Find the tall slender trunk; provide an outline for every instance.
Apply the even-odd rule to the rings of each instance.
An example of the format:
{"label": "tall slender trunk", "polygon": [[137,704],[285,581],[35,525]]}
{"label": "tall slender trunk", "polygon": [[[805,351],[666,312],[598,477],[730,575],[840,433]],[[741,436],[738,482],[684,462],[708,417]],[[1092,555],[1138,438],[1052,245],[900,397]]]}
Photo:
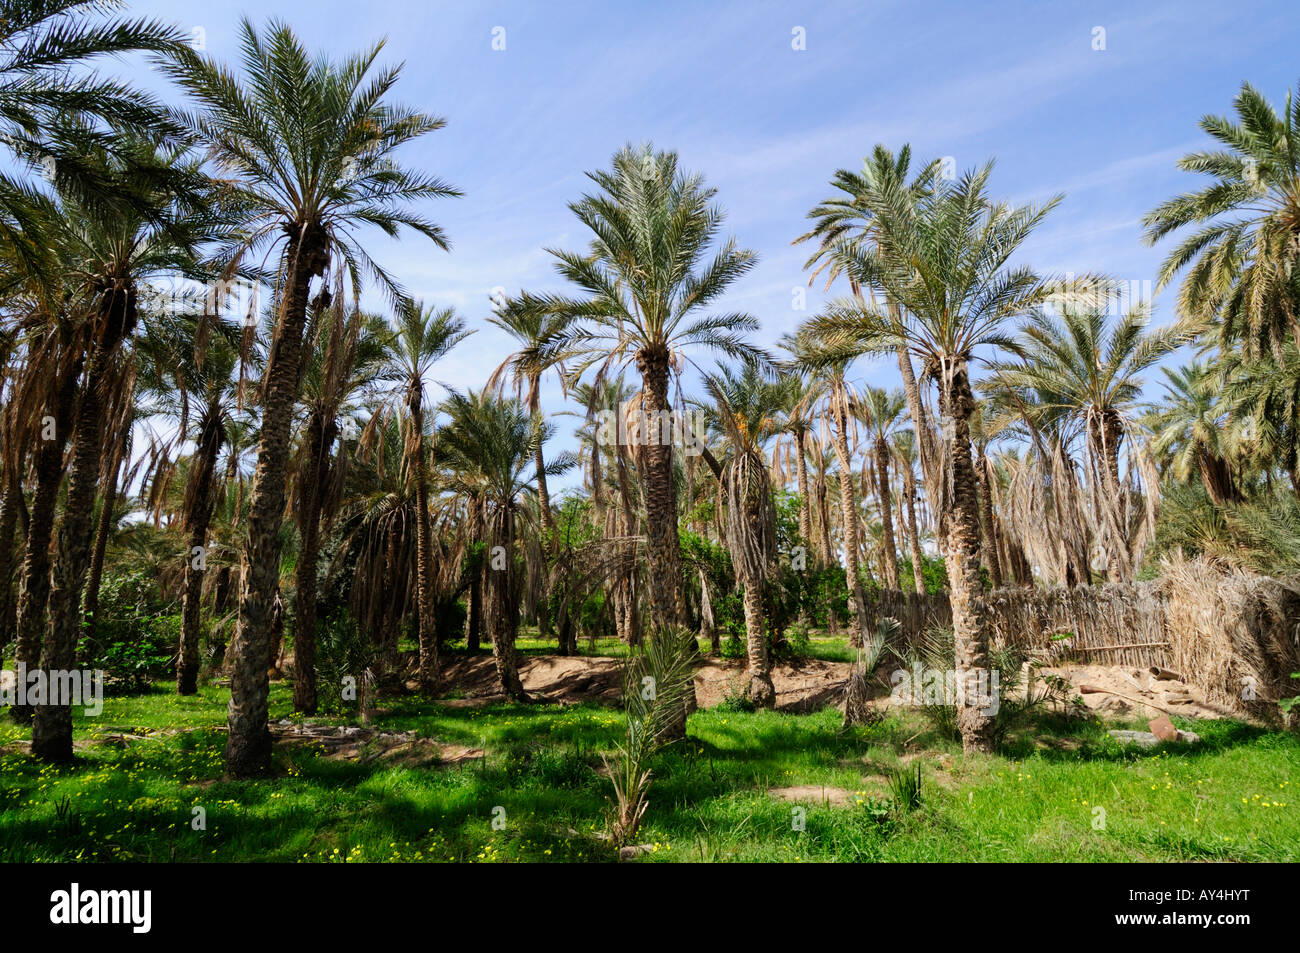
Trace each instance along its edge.
{"label": "tall slender trunk", "polygon": [[413,458],[408,462],[415,476],[417,516],[418,629],[419,670],[418,677],[421,692],[430,698],[435,693],[437,681],[437,638],[434,614],[432,534],[431,519],[428,509],[428,484],[426,455],[423,436],[422,383],[414,380],[408,390],[408,406],[412,431],[407,443]]}
{"label": "tall slender trunk", "polygon": [[[821,569],[825,570],[835,563],[830,531],[830,514],[827,497],[824,463],[819,468],[815,486],[817,504],[819,553]],[[827,628],[830,637],[839,637],[839,620],[834,604],[828,604],[826,608],[827,612]]]}
{"label": "tall slender trunk", "polygon": [[836,379],[833,394],[834,446],[839,465],[839,480],[847,583],[851,602],[850,645],[861,646],[867,630],[866,603],[859,572],[859,529],[848,442],[846,405],[847,397],[842,379]]}
{"label": "tall slender trunk", "polygon": [[[94,531],[93,510],[101,464],[103,429],[103,408],[114,403],[106,392],[112,373],[112,362],[118,346],[135,322],[134,292],[130,287],[114,286],[102,292],[96,332],[87,356],[85,384],[78,409],[73,438],[74,444],[62,521],[59,528],[49,601],[49,620],[40,665],[48,674],[57,671],[69,672],[75,667],[77,644],[82,628],[82,591],[89,568]],[[73,760],[72,711],[70,704],[44,704],[36,706],[32,732],[32,754],[43,761],[66,762]]]}
{"label": "tall slender trunk", "polygon": [[107,484],[102,495],[102,504],[96,529],[84,599],[84,617],[85,637],[89,647],[88,658],[96,658],[98,654],[98,605],[108,538],[112,530],[114,513],[117,497],[120,471],[131,432],[126,428],[114,450],[107,476]]}
{"label": "tall slender trunk", "polygon": [[[55,422],[53,439],[42,439],[35,456],[34,473],[35,485],[31,507],[19,591],[16,627],[15,671],[35,669],[41,655],[50,587],[50,552],[54,529],[56,506],[64,472],[64,452],[73,427],[73,415],[81,366],[79,362],[67,374],[55,393],[55,404],[50,415]],[[33,714],[33,707],[14,705],[10,714],[19,723],[29,723]]]}
{"label": "tall slender trunk", "polygon": [[284,510],[285,480],[289,459],[293,409],[297,399],[304,332],[311,279],[324,273],[329,261],[327,236],[315,226],[289,227],[283,312],[264,375],[265,396],[257,464],[247,522],[247,536],[241,557],[239,619],[231,651],[231,696],[228,708],[226,770],[231,777],[244,778],[265,774],[271,766],[271,739],[268,723],[269,682],[268,673],[272,612],[279,581],[280,531]]}
{"label": "tall slender trunk", "polygon": [[504,564],[498,567],[490,563],[486,578],[485,588],[488,605],[486,615],[488,634],[492,644],[494,661],[502,691],[509,700],[527,701],[528,697],[523,688],[518,672],[515,643],[518,623],[518,592],[513,553],[513,513],[511,503],[498,503],[490,521],[493,530],[490,534],[491,548],[504,552]]}
{"label": "tall slender trunk", "polygon": [[[482,628],[482,605],[484,570],[484,563],[487,553],[486,549],[481,553],[470,583],[467,628],[467,651],[472,655],[480,650]],[[472,498],[470,504],[470,518],[472,538],[481,538],[483,525],[483,512],[481,499]]]}
{"label": "tall slender trunk", "polygon": [[711,598],[709,581],[703,568],[699,568],[698,572],[701,591],[700,626],[700,638],[708,642],[710,646],[710,654],[716,657],[721,654],[720,636],[716,627]]}
{"label": "tall slender trunk", "polygon": [[19,472],[23,462],[23,453],[19,452],[13,455],[12,465],[4,468],[2,489],[0,493],[0,655],[13,638],[16,626],[13,575],[15,541],[22,490]]}
{"label": "tall slender trunk", "polygon": [[905,515],[911,561],[913,565],[914,588],[917,594],[923,596],[927,593],[923,573],[922,551],[920,547],[918,526],[915,513],[916,486],[914,473],[910,461],[905,461],[902,469],[904,481]]}
{"label": "tall slender trunk", "polygon": [[[648,576],[653,637],[673,638],[672,631],[685,623],[684,593],[677,520],[677,502],[673,468],[673,445],[670,426],[665,434],[662,424],[670,410],[668,395],[670,355],[667,346],[643,348],[636,355],[637,367],[643,383],[643,410],[650,422],[647,433],[642,433],[640,466],[645,500],[649,570]],[[693,678],[689,678],[685,690],[685,699],[680,718],[675,718],[665,726],[665,740],[684,739],[688,714],[696,705]]]}
{"label": "tall slender trunk", "polygon": [[749,671],[749,696],[755,707],[772,709],[775,704],[775,692],[771,675],[771,665],[767,644],[762,603],[761,581],[739,572],[737,581],[743,588],[743,606],[746,628],[748,665]]}
{"label": "tall slender trunk", "polygon": [[976,451],[975,473],[981,520],[981,549],[984,562],[988,568],[992,590],[1002,589],[1004,585],[1004,577],[997,547],[994,522],[994,511],[988,462],[982,447]]}
{"label": "tall slender trunk", "polygon": [[[935,434],[926,409],[906,345],[900,341],[895,348],[904,391],[917,440],[918,455],[921,463],[922,475],[928,498],[935,501],[941,498],[940,483],[943,478]],[[897,302],[887,298],[887,305],[893,324],[901,324],[901,310]]]}
{"label": "tall slender trunk", "polygon": [[985,692],[992,688],[989,667],[989,640],[980,574],[979,504],[972,458],[969,420],[975,405],[965,362],[957,359],[944,369],[941,413],[945,437],[950,443],[947,454],[951,468],[951,493],[947,501],[945,520],[947,536],[946,558],[955,646],[955,675],[959,691],[964,690],[963,704],[957,707],[957,721],[965,752],[990,752],[993,748],[993,723],[989,703],[980,697],[981,680]]}
{"label": "tall slender trunk", "polygon": [[896,543],[894,532],[892,513],[892,497],[889,479],[889,446],[883,434],[877,437],[876,448],[877,491],[881,513],[882,531],[882,543],[884,554],[884,565],[886,578],[889,588],[897,590],[901,588]]}
{"label": "tall slender trunk", "polygon": [[[536,477],[539,507],[542,527],[544,533],[550,541],[550,548],[552,552],[556,544],[554,537],[554,524],[546,475],[543,449],[540,442],[534,451],[534,461],[537,473]],[[529,411],[534,414],[539,413],[539,408],[535,398]],[[534,380],[532,387],[535,394],[538,385]]]}
{"label": "tall slender trunk", "polygon": [[[327,420],[313,411],[307,427],[307,457],[302,472],[299,521],[301,542],[295,577],[294,686],[294,711],[314,715],[318,706],[316,667],[316,641],[320,536],[320,519],[331,466],[331,455],[337,429],[333,420]],[[360,679],[363,673],[357,672],[353,676]]]}
{"label": "tall slender trunk", "polygon": [[[795,445],[797,488],[799,504],[798,516],[801,547],[807,548],[813,546],[812,537],[811,502],[809,495],[809,484],[804,444],[805,432],[801,430],[795,433]],[[798,618],[802,626],[806,629],[811,625],[808,608],[801,600]],[[805,567],[807,562],[805,553]]]}
{"label": "tall slender trunk", "polygon": [[811,546],[813,542],[811,511],[811,502],[809,494],[809,481],[806,458],[804,454],[804,443],[805,435],[802,431],[796,434],[796,461],[797,489],[799,497],[799,510],[798,514],[799,528],[802,543],[806,546]]}
{"label": "tall slender trunk", "polygon": [[189,533],[189,540],[182,611],[182,625],[176,673],[178,695],[196,694],[199,666],[199,645],[201,637],[201,615],[202,589],[206,571],[206,553],[207,537],[214,505],[215,468],[223,437],[218,409],[209,407],[201,429],[195,455],[190,487],[187,491],[187,510],[184,521]]}
{"label": "tall slender trunk", "polygon": [[684,618],[680,548],[677,530],[676,496],[673,469],[673,447],[671,439],[664,439],[658,424],[668,412],[669,356],[666,346],[658,349],[644,349],[637,353],[637,363],[644,387],[642,408],[648,425],[640,428],[641,448],[640,466],[645,494],[651,614],[657,628],[680,625]]}

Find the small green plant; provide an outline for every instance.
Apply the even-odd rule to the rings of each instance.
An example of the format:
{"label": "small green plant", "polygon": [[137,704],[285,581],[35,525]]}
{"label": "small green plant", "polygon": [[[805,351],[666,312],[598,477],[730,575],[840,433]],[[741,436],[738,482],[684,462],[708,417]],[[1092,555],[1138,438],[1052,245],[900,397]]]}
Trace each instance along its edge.
{"label": "small green plant", "polygon": [[742,687],[735,685],[729,685],[722,700],[714,709],[718,711],[741,714],[751,713],[757,710],[755,704]]}
{"label": "small green plant", "polygon": [[[1279,706],[1288,723],[1292,721],[1297,707],[1300,707],[1300,696],[1294,696],[1289,698],[1285,698],[1278,701]],[[1300,679],[1300,672],[1295,672],[1290,674],[1290,679]]]}
{"label": "small green plant", "polygon": [[876,824],[884,826],[890,822],[893,811],[893,803],[887,798],[870,796],[860,802],[863,812]]}
{"label": "small green plant", "polygon": [[318,626],[316,667],[318,686],[318,706],[321,713],[338,714],[359,710],[364,715],[373,687],[373,649],[361,633],[354,620],[344,610],[333,614]]}
{"label": "small green plant", "polygon": [[691,687],[691,668],[696,650],[694,634],[686,630],[669,629],[653,634],[629,657],[624,669],[624,699],[627,716],[625,739],[611,758],[601,755],[614,789],[613,812],[609,822],[611,844],[617,849],[629,844],[636,834],[649,804],[648,796],[652,774],[648,764],[665,742],[667,734],[683,715],[688,691]]}
{"label": "small green plant", "polygon": [[908,813],[920,807],[922,800],[922,773],[920,761],[892,770],[890,781],[894,807],[899,814]]}
{"label": "small green plant", "polygon": [[80,811],[73,807],[69,795],[64,795],[55,805],[56,818],[63,826],[68,835],[79,835],[82,829]]}

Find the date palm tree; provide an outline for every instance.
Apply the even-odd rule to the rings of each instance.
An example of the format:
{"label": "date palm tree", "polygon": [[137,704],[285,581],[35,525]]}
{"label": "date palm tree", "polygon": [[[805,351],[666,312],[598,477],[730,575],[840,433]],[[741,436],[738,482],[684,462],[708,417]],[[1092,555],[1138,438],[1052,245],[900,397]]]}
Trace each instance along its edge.
{"label": "date palm tree", "polygon": [[279,554],[294,407],[299,393],[305,328],[313,280],[322,279],[321,305],[341,291],[344,271],[351,276],[354,291],[366,273],[396,301],[401,295],[396,281],[366,253],[357,230],[370,225],[392,237],[409,228],[445,250],[448,243],[442,229],[411,207],[414,202],[460,194],[438,179],[403,168],[394,155],[404,145],[442,127],[445,120],[392,103],[389,98],[402,70],[375,66],[383,43],[340,61],[311,55],[287,25],[272,21],[263,33],[245,18],[239,28],[243,78],[193,51],[182,51],[167,64],[167,72],[197,104],[189,122],[203,140],[241,218],[241,228],[220,250],[232,274],[255,257],[278,252],[276,322],[259,394],[263,420],[240,575],[239,624],[232,648],[231,698],[228,712],[227,771],[238,778],[263,774],[270,766],[271,741],[267,719],[272,612],[279,581]]}
{"label": "date palm tree", "polygon": [[892,492],[890,478],[891,441],[900,428],[907,399],[902,391],[888,391],[882,388],[867,387],[853,406],[855,411],[874,438],[873,445],[876,488],[881,520],[885,575],[885,582],[893,589],[900,589],[897,547],[894,529]]}
{"label": "date palm tree", "polygon": [[[837,191],[806,214],[814,224],[808,232],[796,239],[795,243],[814,241],[817,245],[804,267],[813,269],[809,283],[825,272],[828,288],[839,275],[847,276],[854,298],[862,299],[864,287],[851,266],[855,256],[877,252],[889,235],[879,224],[872,209],[888,199],[918,204],[932,194],[941,169],[940,160],[930,161],[909,181],[912,156],[910,145],[904,144],[896,155],[882,144],[877,144],[858,172],[841,168],[832,176],[831,184]],[[920,455],[927,488],[932,492],[937,474],[935,439],[905,340],[896,342],[895,351]],[[894,322],[901,323],[900,303],[885,292],[885,304]]]}
{"label": "date palm tree", "polygon": [[[555,427],[538,414],[530,414],[521,401],[500,397],[485,389],[481,393],[451,394],[441,407],[451,420],[437,431],[440,465],[446,474],[445,485],[455,493],[482,498],[485,507],[484,522],[486,527],[485,620],[503,693],[511,700],[528,700],[519,677],[515,648],[521,589],[516,551],[517,523],[523,507],[523,498],[536,488],[535,476],[527,472],[536,459],[535,449],[551,435]],[[558,454],[548,466],[551,475],[560,475],[577,462],[570,453]]]}
{"label": "date palm tree", "polygon": [[863,531],[853,480],[852,451],[850,440],[853,396],[847,380],[848,367],[854,355],[830,351],[805,325],[796,336],[787,340],[787,347],[794,355],[794,365],[805,373],[815,373],[824,381],[825,395],[821,408],[821,417],[830,424],[831,441],[836,459],[846,580],[851,603],[850,644],[861,647],[867,634],[866,597],[860,571],[860,549]]}
{"label": "date palm tree", "polygon": [[1281,116],[1257,89],[1245,82],[1233,102],[1235,117],[1205,115],[1199,126],[1223,148],[1188,154],[1177,162],[1180,169],[1212,178],[1205,188],[1173,197],[1149,212],[1143,219],[1147,244],[1194,227],[1167,256],[1159,271],[1157,289],[1165,287],[1185,270],[1178,300],[1180,313],[1193,321],[1219,320],[1225,341],[1240,340],[1252,352],[1267,346],[1276,351],[1281,338],[1289,333],[1300,346],[1300,151],[1295,145],[1300,134],[1300,100],[1289,93]]}
{"label": "date palm tree", "polygon": [[784,452],[794,459],[796,484],[799,501],[799,529],[802,546],[809,547],[814,546],[812,485],[809,478],[808,463],[808,442],[816,427],[816,410],[818,402],[823,396],[821,381],[811,374],[787,370],[782,378],[782,403],[778,425],[776,452],[778,460]]}
{"label": "date palm tree", "polygon": [[585,298],[546,297],[547,310],[579,324],[587,357],[576,365],[575,377],[599,363],[599,375],[633,361],[642,380],[641,409],[650,424],[635,450],[645,499],[651,618],[657,628],[680,625],[684,620],[683,581],[677,526],[677,499],[670,428],[670,381],[682,370],[692,348],[707,348],[741,360],[761,354],[743,336],[759,327],[753,315],[733,312],[709,312],[732,284],[754,267],[756,255],[728,238],[705,260],[718,237],[724,214],[713,201],[716,193],[702,178],[679,169],[677,154],[648,146],[626,147],[613,157],[610,169],[587,174],[597,189],[569,207],[594,236],[587,253],[553,251],[559,273],[587,294]]}
{"label": "date palm tree", "polygon": [[471,333],[452,308],[437,308],[418,301],[407,301],[398,309],[396,329],[387,346],[386,370],[379,375],[380,379],[395,385],[404,403],[404,455],[408,484],[415,497],[418,523],[417,527],[419,679],[422,691],[429,695],[435,691],[437,676],[437,641],[434,623],[434,579],[432,527],[428,510],[429,470],[425,414],[426,380],[434,365]]}
{"label": "date palm tree", "polygon": [[1035,394],[1034,401],[1021,404],[1022,411],[1041,421],[1050,415],[1062,418],[1083,433],[1086,463],[1098,507],[1110,581],[1131,581],[1136,570],[1131,526],[1126,516],[1129,492],[1121,481],[1120,460],[1124,440],[1134,430],[1143,381],[1141,375],[1179,344],[1184,334],[1177,328],[1147,330],[1150,306],[1139,303],[1112,322],[1104,305],[1068,306],[1056,312],[1042,311],[1031,316],[1023,325],[1018,339],[1023,353],[1017,362],[998,366],[998,378],[1008,386]]}
{"label": "date palm tree", "polygon": [[[517,298],[501,302],[487,321],[509,334],[518,348],[503,361],[489,377],[488,386],[500,390],[505,383],[507,374],[514,385],[517,398],[522,396],[530,413],[540,413],[541,379],[548,372],[555,369],[563,386],[566,378],[565,363],[578,353],[575,338],[570,332],[570,323],[564,316],[548,313],[545,307],[532,296],[525,293]],[[535,463],[539,481],[537,489],[542,529],[549,536],[554,530],[549,491],[546,483],[543,448],[539,446]]]}
{"label": "date palm tree", "polygon": [[719,477],[725,509],[726,540],[738,586],[742,589],[749,670],[748,698],[759,708],[774,708],[775,697],[763,607],[764,585],[775,575],[777,556],[776,523],[769,466],[765,448],[777,432],[777,419],[784,396],[785,384],[766,379],[762,368],[749,362],[737,372],[724,367],[704,377],[704,389],[714,404],[709,415],[714,427],[724,435],[728,449]]}
{"label": "date palm tree", "polygon": [[[235,372],[240,358],[236,329],[226,327],[213,334],[201,353],[193,347],[199,334],[198,321],[182,315],[170,320],[156,321],[137,346],[142,414],[174,422],[178,439],[193,441],[180,520],[187,537],[181,631],[176,670],[178,695],[191,695],[197,692],[202,592],[206,574],[210,527],[223,478],[218,466],[221,449],[227,445],[238,406],[239,388]],[[157,488],[167,482],[175,468],[165,454],[160,454],[153,473],[145,477],[148,484]]]}
{"label": "date palm tree", "polygon": [[[987,188],[992,162],[952,182],[940,183],[923,202],[900,190],[870,200],[871,212],[883,239],[876,248],[855,254],[851,267],[862,286],[878,287],[900,307],[897,313],[854,299],[839,299],[811,324],[810,331],[824,340],[830,354],[880,353],[905,340],[910,353],[932,369],[938,385],[943,438],[943,492],[937,507],[946,536],[945,548],[956,651],[956,679],[971,689],[989,670],[989,635],[981,589],[978,497],[971,451],[970,418],[976,407],[968,367],[992,347],[1016,348],[1003,328],[1011,319],[1026,315],[1060,292],[1059,286],[1024,266],[1010,265],[1010,259],[1061,198],[1043,204],[1014,206],[991,200]],[[958,713],[958,724],[966,751],[990,751],[993,745],[992,718],[985,703],[972,691]]]}
{"label": "date palm tree", "polygon": [[1197,472],[1211,501],[1218,506],[1242,501],[1243,496],[1230,463],[1231,433],[1226,406],[1219,400],[1220,383],[1216,373],[1201,361],[1177,369],[1161,368],[1166,378],[1164,399],[1152,409],[1145,422],[1151,433],[1150,452],[1176,480],[1187,480],[1193,471]]}
{"label": "date palm tree", "polygon": [[[118,190],[133,199],[100,207],[79,205],[71,196],[63,197],[67,223],[58,235],[73,266],[62,279],[87,329],[83,379],[72,431],[72,455],[68,469],[66,494],[51,576],[46,636],[41,658],[43,669],[72,669],[82,628],[82,594],[89,569],[95,528],[94,505],[103,466],[105,409],[122,405],[132,383],[120,350],[133,336],[142,313],[139,300],[141,284],[158,275],[199,274],[198,248],[222,231],[211,214],[180,198],[170,183],[179,183],[187,197],[197,193],[198,168],[184,149],[160,146],[140,137],[118,147],[132,155],[128,163],[95,149],[88,139],[86,163],[99,162],[102,181],[116,181]],[[45,761],[72,760],[72,712],[68,705],[38,705],[33,726],[32,753]]]}
{"label": "date palm tree", "polygon": [[306,414],[297,467],[294,511],[299,531],[299,549],[295,567],[294,710],[313,715],[317,709],[316,658],[316,629],[322,523],[331,519],[337,511],[347,472],[347,455],[334,449],[338,439],[349,435],[340,425],[356,426],[352,417],[344,418],[350,402],[372,386],[383,369],[390,332],[383,318],[353,308],[346,316],[337,304],[315,321],[314,343],[304,369],[302,402]]}

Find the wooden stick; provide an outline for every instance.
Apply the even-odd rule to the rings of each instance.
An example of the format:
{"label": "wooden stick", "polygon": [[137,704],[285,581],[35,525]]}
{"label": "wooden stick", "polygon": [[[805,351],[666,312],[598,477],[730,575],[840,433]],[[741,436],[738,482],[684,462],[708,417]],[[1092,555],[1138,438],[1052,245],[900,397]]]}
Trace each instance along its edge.
{"label": "wooden stick", "polygon": [[1073,649],[1076,651],[1089,651],[1116,650],[1143,647],[1150,647],[1167,646],[1172,643],[1163,640],[1162,642],[1139,643],[1133,643],[1114,645],[1092,646],[1080,646]]}

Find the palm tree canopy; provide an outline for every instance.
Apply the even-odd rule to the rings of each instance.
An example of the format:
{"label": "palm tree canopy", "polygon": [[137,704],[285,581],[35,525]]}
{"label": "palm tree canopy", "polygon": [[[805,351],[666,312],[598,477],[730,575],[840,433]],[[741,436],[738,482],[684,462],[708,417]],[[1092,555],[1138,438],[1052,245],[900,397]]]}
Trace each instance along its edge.
{"label": "palm tree canopy", "polygon": [[675,152],[659,152],[649,145],[626,147],[613,157],[611,170],[587,173],[598,188],[569,207],[594,236],[586,254],[550,249],[557,261],[557,270],[589,297],[535,296],[535,301],[551,313],[581,322],[588,359],[576,373],[596,362],[619,364],[640,353],[666,354],[678,368],[686,350],[697,346],[715,349],[733,358],[764,358],[743,336],[759,327],[756,317],[740,312],[706,313],[734,282],[752,269],[757,256],[728,238],[705,260],[719,233],[725,215],[713,201],[717,190],[704,184],[702,177],[681,171]]}
{"label": "palm tree canopy", "polygon": [[339,252],[355,284],[367,273],[396,301],[402,295],[397,281],[369,256],[358,240],[357,228],[370,225],[393,237],[408,227],[445,249],[450,246],[442,229],[409,205],[428,198],[460,196],[459,192],[437,178],[403,168],[393,156],[402,145],[444,126],[446,120],[386,101],[400,75],[401,67],[376,67],[383,43],[340,61],[311,56],[288,25],[273,20],[262,34],[247,18],[239,26],[243,81],[220,63],[183,47],[164,65],[167,72],[199,105],[185,119],[206,143],[218,175],[230,191],[230,202],[238,208],[243,226],[224,246],[223,257],[235,263],[269,249],[288,235],[315,229],[325,236],[327,248]]}
{"label": "palm tree canopy", "polygon": [[[499,506],[515,506],[522,494],[532,491],[536,475],[529,473],[537,449],[554,433],[555,427],[540,415],[530,413],[520,400],[501,397],[486,389],[465,394],[453,391],[440,408],[451,420],[436,431],[440,465],[448,473],[447,486],[456,492],[473,497],[486,497]],[[546,464],[546,475],[561,475],[577,463],[572,454],[565,452]]]}
{"label": "palm tree canopy", "polygon": [[910,144],[904,144],[896,156],[883,144],[877,144],[870,155],[863,159],[861,171],[836,170],[830,182],[838,191],[808,212],[807,217],[815,223],[809,231],[795,239],[795,243],[816,240],[817,246],[804,265],[811,270],[809,284],[825,270],[827,277],[827,288],[851,264],[854,252],[869,246],[883,237],[872,209],[887,192],[899,191],[918,202],[931,195],[941,166],[940,160],[933,160],[921,170],[912,182],[906,182],[912,156]]}
{"label": "palm tree canopy", "polygon": [[[1015,415],[1029,414],[1040,425],[1048,418],[1060,417],[1080,427],[1102,417],[1129,423],[1140,399],[1143,382],[1141,375],[1182,342],[1183,332],[1173,327],[1148,331],[1149,305],[1140,303],[1112,323],[1103,307],[1066,307],[1058,313],[1039,309],[1022,326],[1020,334],[1021,361],[996,365],[995,388],[1009,387],[1030,397],[1009,409]],[[988,430],[994,434],[1000,429],[994,418]]]}
{"label": "palm tree canopy", "polygon": [[1148,245],[1173,233],[1196,226],[1168,255],[1158,274],[1158,289],[1167,286],[1186,268],[1177,304],[1186,318],[1204,323],[1219,317],[1226,338],[1242,337],[1248,347],[1276,346],[1283,335],[1289,333],[1300,343],[1300,268],[1300,145],[1300,100],[1288,93],[1285,110],[1280,116],[1259,91],[1246,82],[1233,102],[1236,117],[1205,115],[1199,126],[1225,148],[1191,153],[1178,161],[1179,168],[1214,179],[1201,190],[1178,195],[1160,204],[1143,218]]}
{"label": "palm tree canopy", "polygon": [[976,360],[980,347],[1000,347],[1015,353],[1018,343],[1003,331],[1005,320],[1027,314],[1061,292],[1056,283],[1009,259],[1060,200],[1060,195],[1044,203],[1014,206],[988,198],[987,188],[992,162],[951,182],[938,182],[930,195],[920,201],[897,187],[871,197],[872,211],[887,241],[874,248],[855,247],[849,271],[861,285],[879,288],[901,307],[897,315],[858,299],[838,299],[808,323],[807,331],[821,343],[822,362],[842,361],[846,355],[883,352],[902,340],[926,366],[941,368],[955,362]]}

